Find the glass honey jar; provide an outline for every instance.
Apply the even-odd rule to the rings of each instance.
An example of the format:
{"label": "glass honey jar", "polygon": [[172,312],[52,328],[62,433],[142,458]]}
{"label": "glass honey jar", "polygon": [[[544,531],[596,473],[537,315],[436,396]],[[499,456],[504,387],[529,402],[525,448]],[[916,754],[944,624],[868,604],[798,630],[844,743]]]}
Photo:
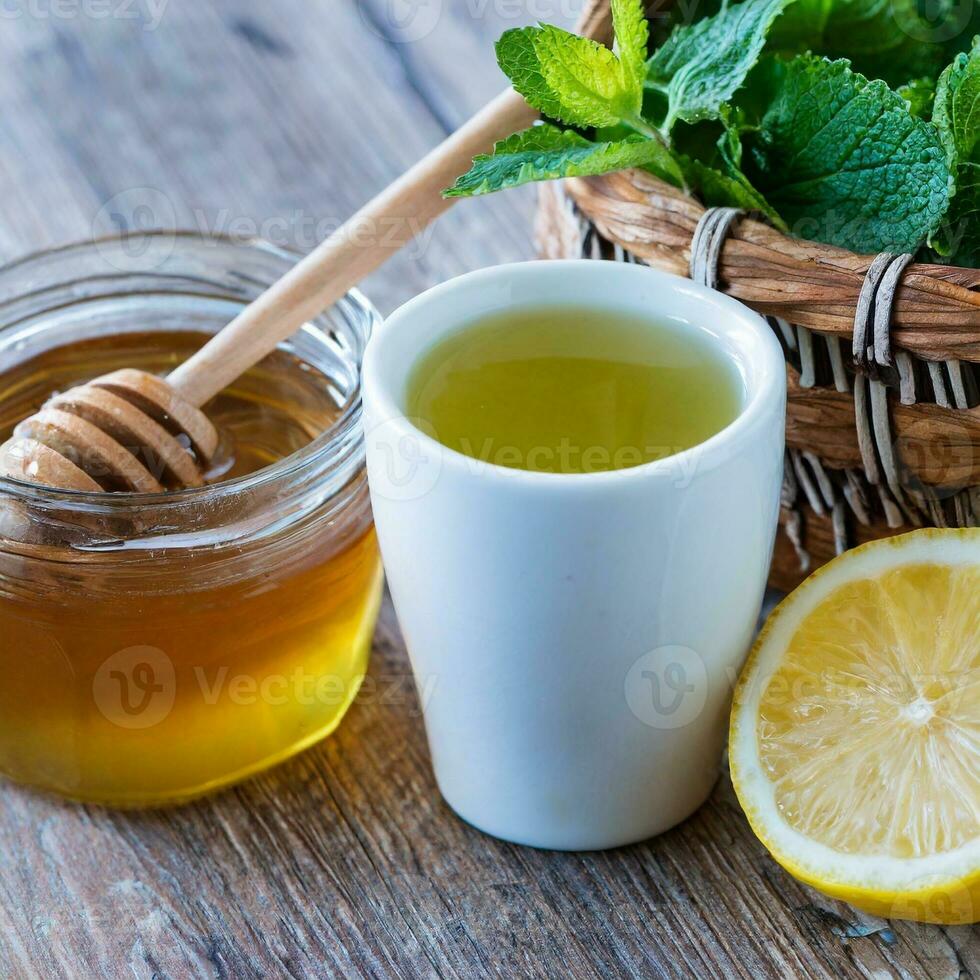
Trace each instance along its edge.
{"label": "glass honey jar", "polygon": [[[350,294],[204,408],[223,433],[225,446],[208,487],[158,495],[63,492],[0,479],[0,774],[78,800],[121,806],[143,806],[183,801],[256,773],[319,741],[338,725],[363,680],[382,591],[382,570],[373,529],[364,470],[359,378],[360,358],[378,316],[362,296]],[[164,373],[178,364],[290,267],[296,257],[266,244],[163,233],[108,239],[38,254],[0,269],[0,442],[51,393],[125,365]]]}

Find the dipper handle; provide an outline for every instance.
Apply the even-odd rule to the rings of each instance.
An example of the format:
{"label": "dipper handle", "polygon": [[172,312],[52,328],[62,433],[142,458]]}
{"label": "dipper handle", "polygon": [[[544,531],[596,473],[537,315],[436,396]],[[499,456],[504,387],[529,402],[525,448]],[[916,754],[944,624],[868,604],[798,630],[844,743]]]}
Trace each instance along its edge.
{"label": "dipper handle", "polygon": [[200,407],[235,380],[306,323],[326,309],[399,250],[453,204],[441,194],[469,166],[474,156],[489,151],[495,142],[532,124],[538,114],[511,88],[499,95],[458,130],[364,207],[237,316],[198,352],[168,376],[169,383],[187,403]]}

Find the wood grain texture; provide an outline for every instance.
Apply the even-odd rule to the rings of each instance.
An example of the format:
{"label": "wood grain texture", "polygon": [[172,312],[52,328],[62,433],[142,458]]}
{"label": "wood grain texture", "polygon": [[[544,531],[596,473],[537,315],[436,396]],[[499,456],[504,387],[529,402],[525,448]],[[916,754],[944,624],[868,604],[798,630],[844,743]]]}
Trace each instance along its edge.
{"label": "wood grain texture", "polygon": [[[795,883],[767,857],[748,829],[726,779],[696,817],[648,844],[601,854],[556,854],[518,848],[489,839],[453,817],[436,792],[407,661],[390,605],[384,607],[368,682],[339,732],[320,746],[259,779],[183,809],[129,815],[73,806],[0,783],[0,978],[176,977],[840,977],[965,978],[980,975],[980,936],[974,928],[945,929],[868,919]],[[137,202],[182,226],[246,233],[251,228],[309,250],[311,223],[342,220],[500,87],[488,42],[514,18],[514,5],[446,0],[433,32],[401,45],[386,27],[386,0],[170,0],[155,31],[117,19],[5,19],[0,34],[0,251],[6,258],[49,243],[87,237],[97,228],[143,220]],[[403,253],[366,285],[384,309],[442,278],[492,262],[530,257],[533,195],[519,193],[462,205],[441,221],[420,248]],[[543,1],[517,23],[545,14]]]}

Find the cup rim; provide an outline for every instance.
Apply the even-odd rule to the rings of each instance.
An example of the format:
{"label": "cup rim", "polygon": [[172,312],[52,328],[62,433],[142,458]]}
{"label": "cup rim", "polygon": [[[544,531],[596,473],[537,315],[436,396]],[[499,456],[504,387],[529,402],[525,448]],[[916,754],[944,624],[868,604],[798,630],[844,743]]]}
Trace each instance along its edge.
{"label": "cup rim", "polygon": [[[669,475],[697,456],[722,453],[744,440],[758,426],[764,423],[771,407],[785,398],[785,365],[783,352],[770,326],[759,313],[717,290],[696,283],[687,278],[641,264],[587,259],[550,259],[505,263],[465,273],[436,285],[407,301],[384,319],[367,344],[362,367],[362,389],[366,402],[373,403],[373,423],[393,426],[448,462],[471,467],[478,461],[481,473],[529,486],[569,489]],[[474,459],[438,441],[408,418],[388,385],[383,383],[380,360],[400,321],[416,316],[428,305],[461,288],[490,284],[492,280],[535,276],[560,266],[600,280],[634,276],[654,277],[664,289],[683,294],[734,318],[752,332],[760,358],[750,366],[756,382],[743,372],[747,400],[739,413],[727,426],[700,443],[672,455],[630,467],[582,473],[558,473],[522,469]],[[404,378],[425,351],[423,346],[402,370]],[[599,298],[594,305],[601,308],[605,301]]]}

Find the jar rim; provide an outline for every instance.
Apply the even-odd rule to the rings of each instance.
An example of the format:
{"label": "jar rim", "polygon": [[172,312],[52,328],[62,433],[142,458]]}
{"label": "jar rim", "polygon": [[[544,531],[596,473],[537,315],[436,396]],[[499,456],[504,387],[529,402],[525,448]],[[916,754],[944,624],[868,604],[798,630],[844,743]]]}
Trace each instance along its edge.
{"label": "jar rim", "polygon": [[[149,506],[164,512],[171,508],[185,509],[189,504],[206,502],[208,498],[246,494],[278,481],[288,481],[306,471],[349,462],[352,450],[363,452],[363,439],[358,431],[362,414],[362,350],[357,360],[357,377],[341,413],[325,430],[300,449],[252,473],[201,487],[155,493],[92,491],[59,489],[0,476],[0,492],[33,504],[120,515]],[[304,257],[300,251],[280,246],[257,236],[233,236],[220,233],[206,234],[190,229],[156,229],[130,231],[78,240],[32,251],[0,265],[0,278],[35,264],[76,251],[81,252],[135,240],[155,240],[172,239],[175,249],[181,242],[222,246],[261,253],[294,264]],[[366,322],[365,343],[382,317],[371,301],[358,288],[353,288],[327,310],[346,307]],[[0,297],[0,309],[10,300]],[[298,333],[310,328],[306,324]]]}

